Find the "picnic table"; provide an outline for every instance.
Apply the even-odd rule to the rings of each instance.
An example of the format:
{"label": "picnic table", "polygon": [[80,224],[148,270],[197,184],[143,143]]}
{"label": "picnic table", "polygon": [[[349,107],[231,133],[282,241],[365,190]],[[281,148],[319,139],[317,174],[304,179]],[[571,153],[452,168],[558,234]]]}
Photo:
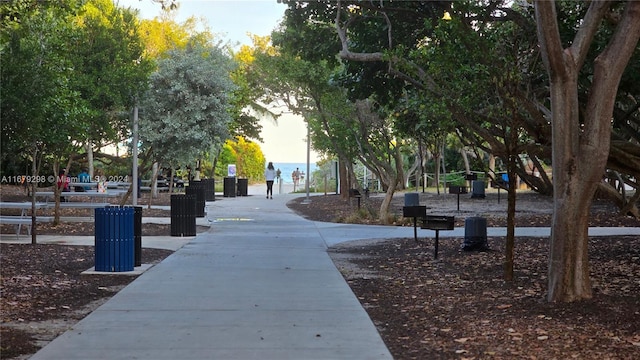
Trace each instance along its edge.
{"label": "picnic table", "polygon": [[[80,187],[80,188],[87,189],[87,191],[92,191],[88,189],[94,190],[98,188],[98,182],[70,182],[68,186],[72,189]],[[129,182],[105,182],[106,189],[127,189],[132,184]]]}
{"label": "picnic table", "polygon": [[[33,206],[32,202],[0,202],[0,209],[17,209],[21,210],[21,214],[18,216],[4,215],[0,216],[0,224],[11,224],[16,225],[16,235],[19,235],[21,230],[22,225],[26,225],[28,230],[28,234],[30,234],[32,221],[31,216],[28,216],[28,212]],[[45,209],[51,206],[51,204],[39,202],[35,202],[35,210]],[[36,221],[38,222],[51,221],[51,217],[36,216]]]}
{"label": "picnic table", "polygon": [[[102,199],[119,197],[126,193],[126,190],[109,190],[105,192],[92,191],[76,192],[61,192],[60,196],[67,198],[76,197],[86,197],[90,198],[92,203],[97,199]],[[35,197],[45,198],[45,203],[47,203],[54,198],[56,192],[52,191],[39,191],[35,193]]]}
{"label": "picnic table", "polygon": [[[32,202],[0,202],[0,209],[18,209],[22,210],[22,215],[24,215],[25,214],[27,210],[32,209]],[[36,202],[35,205],[35,209],[37,210],[45,208],[49,206],[50,204],[40,202]]]}

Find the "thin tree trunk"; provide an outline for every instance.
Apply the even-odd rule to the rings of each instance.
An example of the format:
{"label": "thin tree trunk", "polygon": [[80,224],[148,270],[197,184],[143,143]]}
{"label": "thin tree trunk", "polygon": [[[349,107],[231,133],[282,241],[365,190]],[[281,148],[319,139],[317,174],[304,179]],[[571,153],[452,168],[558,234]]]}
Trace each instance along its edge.
{"label": "thin tree trunk", "polygon": [[439,152],[438,154],[434,154],[435,162],[435,175],[434,173],[436,189],[437,194],[440,194],[440,164],[441,160]]}
{"label": "thin tree trunk", "polygon": [[508,163],[508,195],[507,202],[508,200],[507,213],[507,231],[505,251],[505,258],[504,275],[505,281],[512,281],[514,278],[514,266],[515,262],[514,258],[515,238],[515,222],[516,200],[516,165],[514,159],[510,159]]}
{"label": "thin tree trunk", "polygon": [[389,212],[389,208],[394,195],[396,186],[392,186],[390,185],[387,189],[383,200],[380,209],[379,221],[380,220],[382,224],[386,224],[390,221],[388,216]]}
{"label": "thin tree trunk", "polygon": [[93,149],[91,141],[87,139],[86,147],[87,159],[87,164],[88,171],[91,181],[93,181],[94,177],[94,158]]}
{"label": "thin tree trunk", "polygon": [[[153,198],[157,198],[158,196],[157,175],[158,177],[158,167],[159,167],[157,162],[154,162],[152,166],[151,186],[150,190]],[[168,179],[169,183],[167,185],[171,186],[170,185],[172,181],[172,179]]]}
{"label": "thin tree trunk", "polygon": [[[36,194],[37,181],[31,181],[31,184],[27,184],[31,186],[31,199],[32,203],[31,216],[31,243],[35,245],[37,242],[37,236],[36,205],[36,199],[35,192]],[[37,145],[34,145],[33,151],[32,174],[34,179],[37,179],[38,169],[37,163],[38,155]]]}

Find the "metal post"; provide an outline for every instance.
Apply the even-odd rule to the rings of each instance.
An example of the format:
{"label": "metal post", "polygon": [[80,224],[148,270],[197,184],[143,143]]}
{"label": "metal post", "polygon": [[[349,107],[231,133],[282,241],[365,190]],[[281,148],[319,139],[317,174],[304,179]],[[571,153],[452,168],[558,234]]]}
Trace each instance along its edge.
{"label": "metal post", "polygon": [[310,204],[311,202],[309,194],[310,190],[309,188],[310,168],[310,129],[309,120],[307,120],[307,152],[306,175],[305,179],[306,195],[306,199],[302,202],[305,204]]}
{"label": "metal post", "polygon": [[131,182],[132,190],[132,205],[135,206],[137,205],[138,191],[139,191],[138,186],[138,112],[137,99],[133,112],[133,124],[132,155],[133,159],[132,170],[132,184]]}

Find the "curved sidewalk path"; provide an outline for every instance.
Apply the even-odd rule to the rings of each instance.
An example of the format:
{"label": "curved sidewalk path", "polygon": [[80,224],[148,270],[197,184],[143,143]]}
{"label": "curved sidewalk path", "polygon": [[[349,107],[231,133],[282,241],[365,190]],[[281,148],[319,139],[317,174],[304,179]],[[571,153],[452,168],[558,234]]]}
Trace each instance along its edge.
{"label": "curved sidewalk path", "polygon": [[212,221],[211,230],[198,236],[163,261],[143,274],[107,302],[38,352],[30,359],[110,359],[275,359],[388,359],[392,358],[373,324],[326,252],[327,245],[315,224],[296,215],[285,206],[287,201],[300,195],[276,195],[272,201],[261,195],[223,199],[207,203],[207,218]]}
{"label": "curved sidewalk path", "polygon": [[[169,257],[140,276],[106,303],[37,353],[30,359],[172,359],[388,359],[392,358],[373,324],[326,252],[328,246],[351,240],[405,237],[413,237],[413,227],[370,226],[324,223],[308,221],[296,215],[285,206],[286,202],[302,194],[275,194],[273,201],[264,197],[264,187],[249,187],[249,197],[224,198],[208,203],[206,221],[211,222],[211,230],[194,238]],[[640,235],[640,228],[592,228],[591,235]],[[518,228],[516,236],[549,236],[549,228]],[[441,231],[440,237],[464,237],[464,228],[457,228],[452,231]],[[503,228],[488,228],[488,236],[503,236],[507,230]],[[434,231],[419,230],[419,237],[434,237]]]}

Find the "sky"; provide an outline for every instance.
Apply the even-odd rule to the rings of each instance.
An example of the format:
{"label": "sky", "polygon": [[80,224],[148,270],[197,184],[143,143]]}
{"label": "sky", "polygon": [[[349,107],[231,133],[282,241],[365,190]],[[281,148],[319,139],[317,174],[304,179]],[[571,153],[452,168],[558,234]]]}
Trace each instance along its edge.
{"label": "sky", "polygon": [[[219,35],[232,44],[241,44],[252,45],[247,33],[263,36],[270,35],[271,31],[276,28],[283,16],[286,6],[274,0],[177,0],[181,7],[177,10],[176,21],[181,22],[192,16],[203,19],[214,34]],[[260,145],[267,162],[281,163],[285,162],[306,163],[307,156],[306,133],[306,127],[303,119],[298,116],[286,114],[279,118],[276,125],[270,120],[260,121],[263,127],[262,136],[264,141]],[[152,19],[161,13],[161,5],[150,0],[113,0],[122,7],[130,7],[140,10],[140,17],[144,19]],[[313,164],[317,161],[318,156],[313,150],[310,157]]]}

